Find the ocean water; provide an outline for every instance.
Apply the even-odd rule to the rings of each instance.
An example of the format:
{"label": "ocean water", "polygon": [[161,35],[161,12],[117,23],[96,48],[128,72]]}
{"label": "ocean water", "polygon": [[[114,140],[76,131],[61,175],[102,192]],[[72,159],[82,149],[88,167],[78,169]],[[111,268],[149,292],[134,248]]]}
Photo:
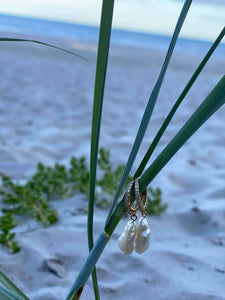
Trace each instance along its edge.
{"label": "ocean water", "polygon": [[[90,42],[98,42],[99,28],[95,26],[91,26],[48,20],[10,15],[4,14],[0,14],[0,35],[2,36],[1,32],[20,33],[32,34],[36,35],[54,37],[74,39],[79,41]],[[136,32],[115,29],[112,31],[111,42],[112,45],[142,48],[152,48],[162,50],[166,50],[172,37],[168,36]],[[183,38],[179,38],[176,46],[176,50],[185,53],[189,52],[190,53],[203,54],[207,52],[212,43],[207,41],[201,41]],[[214,54],[225,56],[225,44],[221,43]]]}

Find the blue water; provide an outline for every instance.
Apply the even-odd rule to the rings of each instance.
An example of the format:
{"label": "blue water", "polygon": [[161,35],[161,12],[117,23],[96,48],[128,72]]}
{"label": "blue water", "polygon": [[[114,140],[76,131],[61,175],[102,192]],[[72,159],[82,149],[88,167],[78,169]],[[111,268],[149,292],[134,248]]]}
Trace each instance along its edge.
{"label": "blue water", "polygon": [[[87,42],[97,42],[99,31],[98,27],[75,24],[63,22],[24,17],[15,16],[3,14],[0,14],[0,31],[19,33],[23,33],[53,37],[74,39]],[[120,30],[112,30],[111,44],[115,45],[128,46],[143,48],[152,48],[162,50],[167,50],[171,37],[166,36],[143,33]],[[193,40],[181,38],[177,41],[176,50],[185,53],[189,52],[193,53],[202,54],[206,53],[211,45],[211,42]],[[218,46],[216,51],[216,55],[225,55],[225,43]]]}

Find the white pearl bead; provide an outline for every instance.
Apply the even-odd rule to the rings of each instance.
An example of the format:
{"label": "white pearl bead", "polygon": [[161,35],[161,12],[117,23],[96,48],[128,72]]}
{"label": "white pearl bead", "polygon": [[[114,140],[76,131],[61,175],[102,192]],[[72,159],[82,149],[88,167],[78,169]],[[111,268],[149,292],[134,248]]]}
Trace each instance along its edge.
{"label": "white pearl bead", "polygon": [[134,247],[134,243],[136,235],[137,229],[136,224],[132,221],[128,221],[123,231],[118,240],[118,245],[121,250],[127,255],[131,254],[133,251]]}
{"label": "white pearl bead", "polygon": [[149,248],[150,242],[150,229],[148,225],[147,219],[142,217],[139,222],[137,230],[137,234],[135,244],[135,251],[140,254],[147,250]]}

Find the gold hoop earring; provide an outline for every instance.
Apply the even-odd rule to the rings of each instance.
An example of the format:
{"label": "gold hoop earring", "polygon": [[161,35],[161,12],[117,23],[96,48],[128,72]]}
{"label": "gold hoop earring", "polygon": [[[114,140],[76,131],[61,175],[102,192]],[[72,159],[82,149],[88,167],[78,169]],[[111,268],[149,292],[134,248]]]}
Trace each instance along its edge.
{"label": "gold hoop earring", "polygon": [[133,207],[131,206],[130,201],[132,189],[134,185],[134,180],[132,180],[128,186],[128,187],[125,194],[125,207],[127,212],[130,216],[131,221],[130,219],[127,223],[123,231],[118,240],[118,245],[121,250],[127,255],[131,254],[133,252],[134,248],[135,238],[136,240],[137,227],[135,221],[137,220],[136,211],[138,210],[138,206],[136,205]]}
{"label": "gold hoop earring", "polygon": [[129,214],[132,221],[136,221],[137,219],[136,213],[138,209],[137,202],[133,208],[130,203],[131,193],[133,187],[135,183],[135,180],[132,180],[128,186],[128,187],[125,194],[125,207],[128,214]]}
{"label": "gold hoop earring", "polygon": [[139,178],[136,178],[135,181],[135,195],[137,203],[137,206],[140,211],[142,215],[142,217],[146,218],[147,216],[146,208],[147,202],[147,189],[145,189],[140,195],[139,186]]}
{"label": "gold hoop earring", "polygon": [[146,188],[140,195],[139,186],[139,178],[135,178],[135,193],[137,204],[138,207],[142,215],[141,219],[139,221],[137,229],[137,233],[135,243],[135,251],[140,254],[144,252],[149,248],[150,242],[150,236],[151,234],[146,217],[147,217],[146,207],[147,203],[147,192]]}

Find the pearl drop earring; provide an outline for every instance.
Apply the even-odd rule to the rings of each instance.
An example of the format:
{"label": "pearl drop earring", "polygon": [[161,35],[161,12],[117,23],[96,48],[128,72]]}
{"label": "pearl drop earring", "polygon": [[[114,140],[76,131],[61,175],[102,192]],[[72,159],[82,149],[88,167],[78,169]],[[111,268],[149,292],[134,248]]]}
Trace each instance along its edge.
{"label": "pearl drop earring", "polygon": [[[135,251],[140,254],[147,250],[149,246],[150,242],[150,230],[148,226],[148,223],[146,219],[147,214],[146,210],[147,198],[147,190],[145,189],[142,194],[140,194],[139,187],[139,178],[135,178],[137,179],[132,180],[128,186],[127,190],[125,194],[125,207],[127,212],[130,216],[130,219],[126,225],[123,231],[118,240],[118,244],[120,249],[127,255],[132,253],[135,247]],[[135,194],[136,202],[133,208],[130,203],[131,193],[133,186],[135,189]],[[137,219],[136,213],[139,208],[142,215],[141,219],[140,219],[137,227],[135,222]]]}

